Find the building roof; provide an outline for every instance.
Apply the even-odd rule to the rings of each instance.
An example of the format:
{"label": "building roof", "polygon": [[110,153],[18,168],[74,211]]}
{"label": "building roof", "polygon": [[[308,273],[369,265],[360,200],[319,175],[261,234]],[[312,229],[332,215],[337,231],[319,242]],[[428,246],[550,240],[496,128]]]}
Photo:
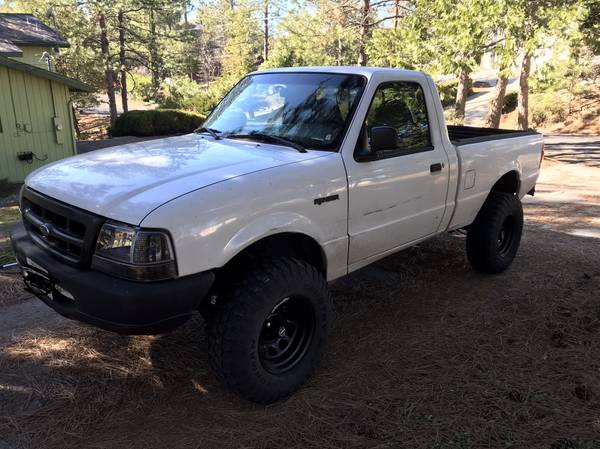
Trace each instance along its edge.
{"label": "building roof", "polygon": [[13,59],[0,55],[0,66],[5,66],[12,69],[28,73],[32,75],[51,80],[68,86],[71,91],[82,92],[91,92],[95,90],[92,87],[82,82],[39,67],[17,61]]}
{"label": "building roof", "polygon": [[0,40],[4,40],[16,45],[29,45],[59,47],[68,47],[69,45],[56,30],[51,28],[30,14],[12,13],[0,13]]}
{"label": "building roof", "polygon": [[0,39],[0,55],[16,57],[20,57],[23,54],[21,49],[8,40]]}

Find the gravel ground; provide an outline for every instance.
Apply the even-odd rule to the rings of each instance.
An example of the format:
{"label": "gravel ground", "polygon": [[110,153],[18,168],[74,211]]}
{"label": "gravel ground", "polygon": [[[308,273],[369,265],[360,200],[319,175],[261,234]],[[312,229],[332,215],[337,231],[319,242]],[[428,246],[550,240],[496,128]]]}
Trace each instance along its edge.
{"label": "gravel ground", "polygon": [[550,154],[535,197],[525,200],[526,225],[521,248],[512,268],[502,275],[486,276],[476,273],[467,265],[462,235],[445,235],[388,258],[331,285],[338,316],[323,365],[307,385],[289,400],[266,407],[246,403],[227,392],[208,372],[202,319],[196,318],[174,332],[160,337],[124,337],[63,320],[32,300],[0,308],[0,448],[365,448],[507,448],[588,449],[600,447],[600,222],[600,169],[580,163],[557,162]]}

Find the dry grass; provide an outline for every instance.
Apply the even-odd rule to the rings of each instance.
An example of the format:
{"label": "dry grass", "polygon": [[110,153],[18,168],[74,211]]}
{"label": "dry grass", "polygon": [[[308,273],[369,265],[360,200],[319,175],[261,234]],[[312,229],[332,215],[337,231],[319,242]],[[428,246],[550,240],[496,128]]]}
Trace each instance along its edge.
{"label": "dry grass", "polygon": [[14,257],[9,238],[9,230],[20,218],[20,213],[16,205],[0,207],[0,264],[8,263],[14,261]]}
{"label": "dry grass", "polygon": [[15,304],[31,297],[31,295],[23,291],[23,283],[20,274],[16,270],[3,273],[0,274],[0,307]]}
{"label": "dry grass", "polygon": [[[12,262],[14,258],[9,240],[8,232],[11,226],[21,217],[18,209],[18,193],[21,185],[11,184],[0,182],[0,264]],[[0,304],[2,304],[2,288],[0,283]]]}
{"label": "dry grass", "polygon": [[[544,126],[543,132],[553,134],[579,134],[600,135],[600,85],[597,83],[590,83],[588,87],[588,91],[582,96],[575,97],[570,103],[570,112],[567,118],[563,123],[549,124]],[[568,98],[564,101],[569,104],[569,95],[563,95]]]}
{"label": "dry grass", "polygon": [[79,129],[80,133],[77,140],[99,140],[108,138],[108,128],[110,124],[110,118],[108,115],[98,114],[78,114],[77,117]]}
{"label": "dry grass", "polygon": [[[546,134],[569,134],[600,135],[600,85],[596,84],[590,83],[588,92],[583,96],[578,96],[569,101],[570,95],[565,91],[555,94],[565,103],[565,109],[564,113],[567,118],[563,121],[558,123],[553,123],[549,122],[535,127],[537,131]],[[510,113],[502,115],[500,127],[508,129],[517,129],[518,117],[517,110]],[[570,103],[570,112],[568,109]],[[533,126],[531,122],[529,126]]]}
{"label": "dry grass", "polygon": [[19,447],[170,448],[354,448],[377,447],[438,448],[512,447],[523,448],[590,448],[600,444],[600,386],[597,356],[600,350],[600,306],[597,295],[600,284],[600,241],[529,228],[514,268],[506,274],[489,278],[472,272],[465,262],[462,237],[447,236],[381,261],[332,287],[339,315],[324,366],[307,386],[287,401],[267,407],[252,405],[230,395],[212,377],[206,367],[202,320],[198,318],[172,333],[161,337],[123,337],[82,326],[19,337],[3,347],[0,357],[0,434]]}

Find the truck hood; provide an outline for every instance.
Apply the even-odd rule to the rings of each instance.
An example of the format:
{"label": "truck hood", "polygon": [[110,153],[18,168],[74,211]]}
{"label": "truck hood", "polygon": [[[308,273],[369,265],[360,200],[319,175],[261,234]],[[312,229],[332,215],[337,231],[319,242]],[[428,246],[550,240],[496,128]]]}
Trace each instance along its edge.
{"label": "truck hood", "polygon": [[43,167],[30,174],[25,182],[27,186],[50,197],[105,217],[131,224],[138,224],[154,209],[175,198],[195,190],[247,174],[279,166],[324,156],[332,153],[317,151],[302,153],[288,147],[230,139],[215,140],[198,134],[181,136],[117,146],[65,159]]}

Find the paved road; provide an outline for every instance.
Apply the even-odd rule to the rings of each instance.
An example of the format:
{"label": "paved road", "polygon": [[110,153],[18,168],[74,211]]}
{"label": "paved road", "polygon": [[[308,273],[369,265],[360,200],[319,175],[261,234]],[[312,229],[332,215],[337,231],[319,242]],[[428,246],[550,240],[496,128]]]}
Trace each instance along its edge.
{"label": "paved road", "polygon": [[[465,111],[465,125],[472,126],[484,126],[485,118],[488,112],[490,100],[494,91],[494,87],[490,87],[484,91],[471,96],[467,100]],[[518,81],[517,77],[509,78],[509,82],[507,86],[507,92],[518,91]],[[486,81],[495,87],[496,79],[488,79],[484,80],[477,78],[478,81]]]}

